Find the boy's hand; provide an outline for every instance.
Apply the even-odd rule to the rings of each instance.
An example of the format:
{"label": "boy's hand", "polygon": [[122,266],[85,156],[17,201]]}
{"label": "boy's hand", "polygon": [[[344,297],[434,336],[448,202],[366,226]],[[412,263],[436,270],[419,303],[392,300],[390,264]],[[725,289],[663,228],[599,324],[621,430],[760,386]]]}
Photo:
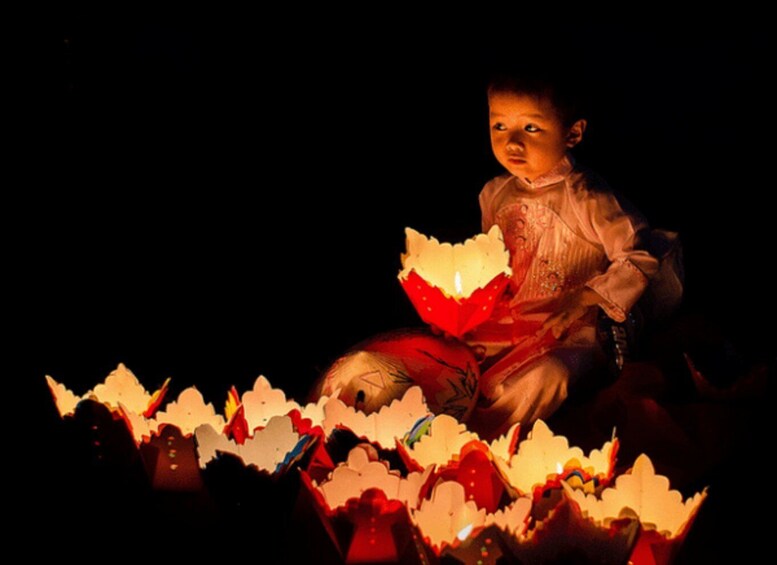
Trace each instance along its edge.
{"label": "boy's hand", "polygon": [[562,303],[558,310],[549,317],[538,331],[536,336],[543,336],[549,329],[555,338],[559,339],[573,323],[582,317],[591,307],[599,304],[602,300],[601,296],[590,288],[584,287],[570,294]]}

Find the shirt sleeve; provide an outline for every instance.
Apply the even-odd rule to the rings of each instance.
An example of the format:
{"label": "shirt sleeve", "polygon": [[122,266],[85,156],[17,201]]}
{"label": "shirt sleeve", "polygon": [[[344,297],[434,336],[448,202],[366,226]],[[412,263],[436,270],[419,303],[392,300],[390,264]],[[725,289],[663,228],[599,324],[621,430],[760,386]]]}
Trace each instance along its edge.
{"label": "shirt sleeve", "polygon": [[593,239],[602,245],[610,264],[605,272],[588,280],[586,286],[599,294],[604,300],[601,306],[607,315],[614,320],[620,322],[625,320],[630,310],[642,295],[651,278],[658,270],[659,260],[647,251],[650,230],[648,224],[637,211],[621,201],[608,191],[587,192],[580,202],[584,217],[583,221]]}

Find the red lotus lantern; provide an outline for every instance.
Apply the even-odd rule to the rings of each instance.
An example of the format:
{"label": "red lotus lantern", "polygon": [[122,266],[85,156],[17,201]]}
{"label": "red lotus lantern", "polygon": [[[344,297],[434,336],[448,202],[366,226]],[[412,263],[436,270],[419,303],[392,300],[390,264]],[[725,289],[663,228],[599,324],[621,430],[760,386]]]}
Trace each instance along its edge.
{"label": "red lotus lantern", "polygon": [[563,485],[568,497],[578,505],[584,515],[597,524],[605,525],[625,515],[636,516],[641,523],[642,531],[630,559],[633,564],[662,565],[670,562],[685,538],[706,495],[706,489],[685,500],[679,491],[670,489],[669,481],[666,477],[656,474],[652,463],[647,455],[643,454],[637,458],[631,471],[616,478],[615,485],[604,490],[599,497]]}
{"label": "red lotus lantern", "polygon": [[509,264],[509,252],[505,247],[500,228],[496,224],[485,234],[480,234],[460,244],[440,243],[436,238],[429,238],[410,228],[406,228],[406,253],[402,255],[402,270],[399,274],[400,281],[417,312],[425,322],[459,338],[490,318],[498,299],[505,289],[512,273]]}

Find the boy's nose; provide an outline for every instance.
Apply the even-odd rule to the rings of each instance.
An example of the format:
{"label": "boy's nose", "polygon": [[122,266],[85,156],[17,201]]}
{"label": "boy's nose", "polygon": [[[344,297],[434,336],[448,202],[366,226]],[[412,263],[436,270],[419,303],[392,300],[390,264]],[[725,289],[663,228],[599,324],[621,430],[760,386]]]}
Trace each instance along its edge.
{"label": "boy's nose", "polygon": [[512,136],[508,141],[506,147],[510,151],[521,151],[525,149],[523,141],[517,136]]}

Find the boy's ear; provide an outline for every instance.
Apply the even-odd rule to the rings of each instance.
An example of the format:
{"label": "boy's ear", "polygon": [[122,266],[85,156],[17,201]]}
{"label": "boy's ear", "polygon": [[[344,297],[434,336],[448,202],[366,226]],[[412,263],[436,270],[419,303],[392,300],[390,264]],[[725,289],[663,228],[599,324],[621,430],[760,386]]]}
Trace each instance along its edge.
{"label": "boy's ear", "polygon": [[582,141],[585,130],[588,122],[584,119],[579,119],[570,127],[567,133],[566,140],[566,144],[568,148],[572,148]]}

